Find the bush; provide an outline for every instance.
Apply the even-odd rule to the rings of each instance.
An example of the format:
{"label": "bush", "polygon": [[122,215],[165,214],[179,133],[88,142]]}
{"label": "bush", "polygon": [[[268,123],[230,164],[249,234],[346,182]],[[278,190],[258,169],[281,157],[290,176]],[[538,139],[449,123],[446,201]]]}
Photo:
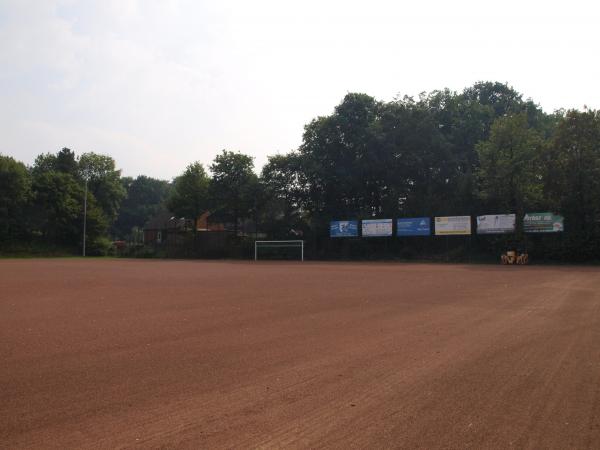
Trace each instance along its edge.
{"label": "bush", "polygon": [[105,237],[98,237],[88,241],[86,245],[86,255],[91,256],[110,256],[114,255],[114,248],[112,244],[112,241]]}

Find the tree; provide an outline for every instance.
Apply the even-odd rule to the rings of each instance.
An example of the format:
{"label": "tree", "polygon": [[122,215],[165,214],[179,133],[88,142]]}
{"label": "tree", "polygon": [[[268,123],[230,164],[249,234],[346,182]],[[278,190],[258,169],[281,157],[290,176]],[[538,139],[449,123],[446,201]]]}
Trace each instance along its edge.
{"label": "tree", "polygon": [[48,153],[42,154],[37,156],[32,170],[36,173],[54,171],[69,174],[75,178],[79,178],[79,165],[75,153],[68,148],[64,147],[56,155]]}
{"label": "tree", "polygon": [[546,171],[545,182],[546,194],[553,206],[563,212],[568,223],[571,231],[582,234],[591,232],[600,218],[600,111],[587,110],[583,111],[572,110],[567,112],[563,119],[559,122],[556,132],[550,144],[546,157]]}
{"label": "tree", "polygon": [[303,142],[299,150],[301,157],[304,178],[308,189],[305,207],[318,227],[322,227],[331,218],[353,215],[369,217],[381,214],[386,187],[382,185],[382,172],[388,163],[387,156],[379,140],[381,104],[366,94],[351,93],[346,95],[330,116],[317,118],[307,125],[303,137]]}
{"label": "tree", "polygon": [[[39,172],[34,176],[33,185],[36,224],[47,242],[75,247],[82,237],[84,191],[80,184],[69,174],[55,171]],[[92,194],[88,193],[87,234],[91,241],[106,233],[106,221]]]}
{"label": "tree", "polygon": [[480,194],[486,206],[497,212],[515,212],[519,218],[523,216],[526,207],[532,208],[539,204],[542,199],[542,171],[540,165],[543,140],[537,131],[529,127],[526,114],[522,113],[511,116],[500,117],[492,125],[489,139],[480,143],[476,147],[479,156],[480,166],[478,173],[480,184]]}
{"label": "tree", "polygon": [[217,213],[232,220],[236,237],[240,219],[249,217],[255,204],[254,200],[258,182],[258,178],[253,171],[254,164],[252,157],[240,153],[223,150],[223,152],[215,157],[214,161],[210,168],[212,173],[211,188],[211,197]]}
{"label": "tree", "polygon": [[82,154],[79,160],[79,171],[82,178],[88,180],[88,187],[105,216],[108,223],[112,223],[116,220],[120,204],[126,194],[126,192],[120,181],[120,171],[115,168],[115,160],[109,156],[90,152]]}
{"label": "tree", "polygon": [[0,155],[0,240],[6,240],[20,234],[21,235],[25,234],[25,225],[27,220],[24,216],[26,211],[25,208],[31,197],[31,178],[25,165],[8,156]]}
{"label": "tree", "polygon": [[209,179],[201,163],[196,162],[188,165],[184,172],[174,180],[172,193],[167,202],[168,209],[177,215],[182,217],[193,218],[194,224],[194,233],[196,236],[197,230],[197,221],[199,216],[208,209],[208,199]]}
{"label": "tree", "polygon": [[300,224],[303,198],[305,197],[305,187],[302,177],[302,163],[300,154],[292,152],[285,155],[270,156],[267,163],[262,169],[260,181],[264,195],[266,222],[272,233],[281,237],[287,236],[292,228],[297,228]]}
{"label": "tree", "polygon": [[134,227],[140,228],[153,216],[159,212],[162,208],[166,208],[165,204],[169,194],[170,188],[169,182],[141,175],[134,179],[127,177],[121,178],[121,182],[126,191],[126,197],[121,203],[117,219],[114,225],[114,232],[121,238],[129,235]]}
{"label": "tree", "polygon": [[[328,221],[335,218],[352,217],[362,218],[445,214],[476,214],[483,201],[490,203],[497,200],[488,195],[490,186],[485,186],[482,195],[478,195],[484,177],[480,177],[480,154],[476,144],[488,141],[495,121],[506,116],[521,115],[524,125],[541,140],[552,133],[557,117],[544,114],[538,106],[506,84],[494,82],[480,82],[459,93],[447,90],[424,93],[417,98],[403,97],[387,103],[379,102],[366,94],[348,93],[331,115],[316,118],[306,126],[299,152],[298,178],[303,180],[302,211],[309,215],[318,234],[323,233]],[[525,201],[540,200],[540,171],[529,191],[514,193]],[[492,170],[489,159],[483,170]]]}
{"label": "tree", "polygon": [[523,113],[527,116],[527,121],[530,127],[538,131],[545,137],[551,134],[555,121],[553,117],[546,114],[531,100],[524,100],[521,94],[506,84],[495,82],[479,82],[459,93],[448,90],[435,91],[421,98],[422,106],[435,115],[439,130],[443,137],[445,150],[441,153],[447,157],[444,167],[447,179],[443,192],[453,194],[443,200],[448,210],[472,213],[478,210],[477,183],[476,175],[479,165],[479,155],[476,149],[476,144],[489,138],[492,125],[497,118]]}
{"label": "tree", "polygon": [[[519,113],[524,111],[525,107],[522,95],[511,87],[504,83],[487,81],[489,82],[478,82],[463,91],[462,96],[465,100],[479,104],[488,109],[489,113],[488,116],[491,120],[487,123],[490,126],[494,118]],[[531,106],[534,106],[531,101]]]}
{"label": "tree", "polygon": [[456,179],[459,165],[450,145],[440,129],[438,118],[435,110],[430,107],[428,100],[424,95],[417,102],[409,96],[387,105],[383,109],[380,134],[384,149],[384,155],[381,159],[379,172],[383,175],[382,182],[385,189],[385,215],[424,215],[440,212],[452,207],[455,201],[452,187]]}
{"label": "tree", "polygon": [[47,153],[38,156],[31,170],[32,182],[32,208],[30,214],[32,231],[34,235],[42,236],[45,243],[75,248],[81,240],[83,231],[85,179],[89,179],[89,188],[87,198],[87,235],[91,247],[100,247],[102,240],[106,241],[107,226],[113,221],[124,191],[120,184],[120,172],[114,168],[114,160],[108,156],[89,153],[78,159],[72,150],[64,148],[55,155]]}

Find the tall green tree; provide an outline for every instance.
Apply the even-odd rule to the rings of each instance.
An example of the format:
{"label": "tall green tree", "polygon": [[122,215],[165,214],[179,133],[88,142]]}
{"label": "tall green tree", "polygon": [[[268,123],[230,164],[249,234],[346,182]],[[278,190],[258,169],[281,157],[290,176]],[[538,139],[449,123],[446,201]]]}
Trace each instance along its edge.
{"label": "tall green tree", "polygon": [[11,157],[0,154],[0,240],[5,240],[13,238],[22,237],[26,234],[26,225],[28,221],[25,215],[27,211],[26,208],[31,198],[31,177],[25,165]]}
{"label": "tall green tree", "polygon": [[530,99],[524,100],[521,94],[505,83],[491,82],[478,82],[458,93],[449,90],[435,91],[422,97],[419,103],[435,115],[439,130],[445,142],[445,148],[450,157],[444,166],[447,178],[445,191],[453,194],[443,201],[449,210],[472,214],[479,209],[479,198],[475,195],[477,191],[477,182],[476,175],[479,165],[479,155],[476,149],[476,144],[489,138],[492,125],[496,119],[508,115],[525,114],[530,127],[540,132],[542,136],[547,137],[552,133],[554,121],[552,117],[546,114]]}
{"label": "tall green tree", "polygon": [[564,213],[570,231],[578,233],[589,233],[595,229],[600,220],[600,111],[589,110],[581,111],[572,110],[567,112],[563,119],[559,122],[556,132],[550,144],[546,157],[546,172],[545,181],[546,195],[556,209]]}
{"label": "tall green tree", "polygon": [[82,242],[84,213],[85,179],[89,179],[89,188],[87,198],[87,240],[91,250],[105,245],[108,226],[113,221],[124,191],[120,185],[120,172],[114,168],[114,160],[108,156],[89,153],[77,158],[74,152],[66,147],[55,154],[42,154],[37,157],[31,170],[32,186],[31,231],[36,235],[42,236],[45,243],[77,248]]}
{"label": "tall green tree", "polygon": [[161,209],[166,208],[166,201],[168,197],[170,189],[170,184],[166,181],[140,175],[134,179],[127,177],[121,178],[121,182],[126,191],[126,197],[121,203],[117,219],[114,225],[114,231],[118,237],[123,238],[129,235],[134,227],[140,228],[153,216],[158,213]]}
{"label": "tall green tree", "polygon": [[352,93],[345,96],[332,115],[315,119],[305,127],[302,144],[299,150],[302,157],[303,173],[308,189],[305,207],[312,215],[318,226],[322,226],[329,218],[355,215],[370,217],[381,213],[385,187],[381,185],[382,170],[386,165],[385,157],[378,139],[379,121],[381,104],[368,95]]}
{"label": "tall green tree", "polygon": [[[82,240],[84,205],[84,188],[70,175],[64,172],[49,171],[36,173],[33,180],[35,224],[44,237],[46,242],[64,245],[74,248],[78,247]],[[107,229],[106,219],[91,193],[89,192],[87,210],[87,235],[91,242],[104,235]]]}
{"label": "tall green tree", "polygon": [[237,237],[240,219],[251,217],[255,205],[256,191],[258,187],[258,177],[253,171],[254,165],[252,157],[238,152],[223,150],[221,154],[216,156],[213,163],[210,167],[212,177],[210,186],[211,190],[211,196],[216,213],[232,221],[234,225],[234,230]]}
{"label": "tall green tree", "polygon": [[527,208],[534,208],[539,205],[543,197],[543,173],[541,165],[541,159],[544,142],[539,132],[529,126],[527,116],[524,112],[515,115],[498,118],[492,125],[489,139],[480,143],[476,146],[479,156],[480,166],[478,173],[480,184],[480,194],[486,207],[495,212],[515,212],[520,219]]}
{"label": "tall green tree", "polygon": [[79,178],[79,164],[75,153],[70,149],[65,147],[55,154],[47,153],[38,155],[33,166],[33,170],[35,173],[48,172],[59,172],[71,175],[75,178]]}
{"label": "tall green tree", "polygon": [[264,223],[271,234],[282,238],[287,236],[292,228],[302,228],[301,223],[302,203],[305,196],[305,184],[301,173],[302,166],[301,155],[296,152],[292,152],[287,154],[270,156],[267,163],[262,169],[260,181],[264,195]]}
{"label": "tall green tree", "polygon": [[209,208],[209,200],[208,193],[210,181],[201,163],[196,162],[188,165],[183,173],[174,180],[171,194],[167,202],[167,206],[169,210],[180,216],[193,219],[194,223],[194,232],[196,235],[198,217]]}
{"label": "tall green tree", "polygon": [[120,170],[117,170],[114,159],[107,155],[98,154],[90,152],[82,154],[79,160],[79,171],[82,178],[88,180],[88,188],[94,197],[98,205],[102,210],[108,223],[111,224],[116,220],[120,204],[126,195],[126,191],[120,181]]}
{"label": "tall green tree", "polygon": [[385,154],[379,161],[380,171],[385,177],[381,178],[387,197],[385,212],[386,216],[403,215],[427,215],[436,212],[442,213],[453,204],[452,186],[457,172],[457,164],[450,145],[441,131],[435,113],[429,106],[426,98],[422,96],[418,101],[407,97],[389,104],[383,110],[380,135],[384,144]]}

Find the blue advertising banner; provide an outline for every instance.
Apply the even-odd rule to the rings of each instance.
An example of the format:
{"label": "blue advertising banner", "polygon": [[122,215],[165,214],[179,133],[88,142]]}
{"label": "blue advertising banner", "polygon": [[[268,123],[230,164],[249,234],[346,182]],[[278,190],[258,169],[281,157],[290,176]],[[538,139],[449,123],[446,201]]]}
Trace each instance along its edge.
{"label": "blue advertising banner", "polygon": [[330,221],[330,237],[358,237],[358,221]]}
{"label": "blue advertising banner", "polygon": [[431,234],[430,219],[429,217],[421,217],[417,218],[413,218],[397,219],[397,236],[428,236]]}

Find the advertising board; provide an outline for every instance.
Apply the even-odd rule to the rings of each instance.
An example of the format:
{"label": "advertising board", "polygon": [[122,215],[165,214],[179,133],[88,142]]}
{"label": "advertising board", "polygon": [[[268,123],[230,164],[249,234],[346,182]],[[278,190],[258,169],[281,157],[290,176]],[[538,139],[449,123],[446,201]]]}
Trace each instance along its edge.
{"label": "advertising board", "polygon": [[373,220],[362,220],[362,237],[379,237],[392,236],[392,231],[393,223],[392,219],[377,219]]}
{"label": "advertising board", "polygon": [[446,217],[435,217],[435,235],[471,235],[471,220],[470,216],[448,216]]}
{"label": "advertising board", "polygon": [[487,215],[477,216],[477,234],[494,234],[513,233],[515,230],[516,218],[516,214],[498,214],[496,215]]}
{"label": "advertising board", "polygon": [[330,237],[358,237],[358,221],[330,221]]}
{"label": "advertising board", "polygon": [[561,215],[556,215],[550,212],[543,212],[541,213],[526,213],[523,220],[523,228],[525,232],[532,233],[537,233],[560,232],[564,231],[564,219]]}
{"label": "advertising board", "polygon": [[428,236],[431,234],[430,221],[430,217],[421,217],[417,218],[407,218],[397,219],[397,236]]}

